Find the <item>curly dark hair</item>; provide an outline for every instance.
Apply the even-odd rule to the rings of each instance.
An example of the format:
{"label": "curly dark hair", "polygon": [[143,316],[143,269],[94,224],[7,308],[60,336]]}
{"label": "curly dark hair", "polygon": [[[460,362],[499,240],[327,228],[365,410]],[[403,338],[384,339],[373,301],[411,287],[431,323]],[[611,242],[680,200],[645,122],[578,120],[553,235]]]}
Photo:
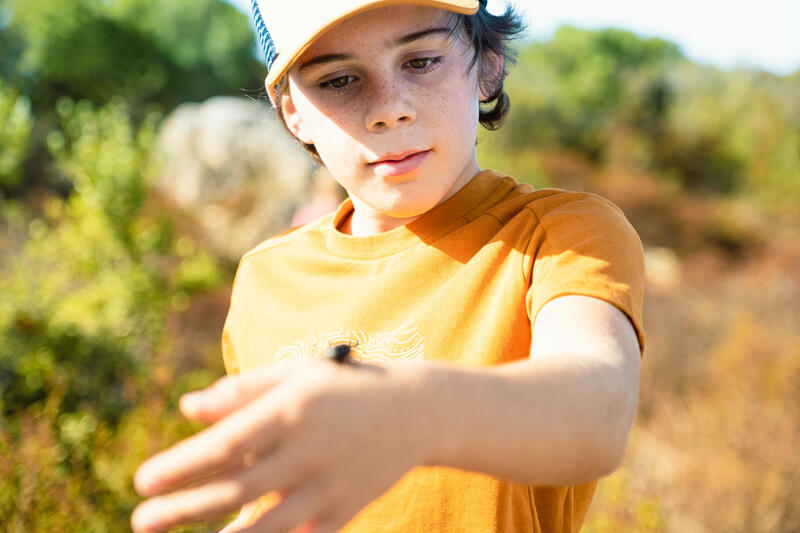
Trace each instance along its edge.
{"label": "curly dark hair", "polygon": [[[491,14],[487,9],[485,0],[480,0],[479,10],[472,15],[453,14],[452,36],[461,36],[471,43],[474,53],[469,65],[470,70],[477,65],[479,69],[479,82],[483,93],[490,96],[482,102],[479,114],[479,123],[489,130],[496,130],[501,126],[510,109],[510,100],[504,89],[504,81],[508,73],[508,66],[516,63],[517,52],[510,47],[510,41],[520,36],[525,29],[525,23],[521,15],[512,5],[507,3],[504,12],[498,15]],[[280,105],[281,97],[288,89],[288,76],[284,75],[276,83],[273,88],[278,115],[285,128],[286,124]],[[484,60],[487,53],[502,61],[502,69],[491,69],[493,72],[483,72],[485,64]],[[301,143],[303,147],[317,162],[322,163],[314,144]]]}
{"label": "curly dark hair", "polygon": [[487,129],[494,130],[500,127],[510,108],[510,100],[504,89],[504,81],[508,73],[508,66],[516,62],[517,52],[508,45],[511,40],[520,36],[526,27],[521,16],[510,4],[506,4],[506,10],[500,15],[492,15],[486,8],[486,0],[481,0],[479,10],[473,15],[456,15],[453,30],[455,34],[462,33],[471,43],[475,52],[470,64],[471,69],[477,64],[482,66],[484,57],[487,52],[497,58],[502,58],[502,69],[498,69],[494,75],[487,77],[487,73],[480,72],[479,76],[482,92],[490,95],[482,104],[482,108],[479,114],[479,121]]}

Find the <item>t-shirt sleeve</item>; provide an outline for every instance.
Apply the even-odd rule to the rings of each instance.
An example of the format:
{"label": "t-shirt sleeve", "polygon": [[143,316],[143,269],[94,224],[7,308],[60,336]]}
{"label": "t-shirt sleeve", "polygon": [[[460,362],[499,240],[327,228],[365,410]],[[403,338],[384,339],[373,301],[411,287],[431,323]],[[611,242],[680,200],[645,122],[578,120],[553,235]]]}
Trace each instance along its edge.
{"label": "t-shirt sleeve", "polygon": [[227,374],[235,374],[239,373],[239,365],[232,342],[228,323],[223,328],[221,342],[222,353],[224,366]]}
{"label": "t-shirt sleeve", "polygon": [[227,374],[238,374],[241,368],[239,359],[237,356],[234,339],[235,337],[234,331],[238,323],[236,303],[237,295],[237,285],[243,275],[242,272],[243,259],[239,264],[232,285],[230,305],[223,328],[221,338],[221,347],[224,366]]}
{"label": "t-shirt sleeve", "polygon": [[585,193],[564,193],[568,199],[554,199],[549,205],[529,206],[539,220],[526,252],[526,273],[530,281],[526,302],[532,325],[542,307],[554,298],[566,295],[583,295],[599,298],[616,306],[627,315],[635,329],[642,353],[645,343],[643,320],[644,266],[642,242],[620,209],[609,201],[597,195]]}

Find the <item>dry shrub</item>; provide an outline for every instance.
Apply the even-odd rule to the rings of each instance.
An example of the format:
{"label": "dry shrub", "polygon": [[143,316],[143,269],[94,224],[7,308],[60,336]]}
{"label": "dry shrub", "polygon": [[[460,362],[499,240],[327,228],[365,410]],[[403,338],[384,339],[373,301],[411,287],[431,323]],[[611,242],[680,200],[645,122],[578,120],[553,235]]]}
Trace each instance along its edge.
{"label": "dry shrub", "polygon": [[[631,437],[627,458],[622,469],[602,483],[587,523],[587,531],[748,532],[795,532],[800,530],[800,463],[796,458],[800,443],[800,275],[800,240],[784,227],[784,236],[737,260],[705,249],[683,260],[681,286],[668,290],[648,286],[646,306],[647,350],[644,357],[640,415]],[[658,516],[658,520],[643,523],[642,506]]]}

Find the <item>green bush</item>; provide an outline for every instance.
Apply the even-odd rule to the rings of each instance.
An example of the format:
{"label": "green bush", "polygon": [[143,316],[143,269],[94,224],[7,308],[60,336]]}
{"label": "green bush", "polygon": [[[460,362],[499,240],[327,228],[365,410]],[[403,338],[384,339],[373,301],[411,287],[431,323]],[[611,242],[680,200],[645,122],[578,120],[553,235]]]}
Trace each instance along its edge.
{"label": "green bush", "polygon": [[197,429],[178,414],[176,406],[179,393],[209,384],[215,376],[203,369],[174,380],[166,359],[164,334],[169,312],[197,292],[216,289],[224,280],[218,263],[191,240],[174,238],[168,218],[143,214],[148,178],[156,168],[150,154],[158,115],[149,115],[140,128],[133,127],[126,105],[117,100],[99,109],[88,103],[61,99],[57,106],[62,126],[48,135],[48,145],[61,173],[71,181],[73,193],[66,199],[50,196],[37,214],[16,201],[4,200],[0,217],[0,242],[5,252],[0,260],[0,392],[0,521],[8,531],[126,531],[131,510],[137,501],[130,479],[141,460]]}
{"label": "green bush", "polygon": [[[602,160],[608,127],[621,112],[632,114],[634,109],[644,109],[651,114],[656,108],[641,105],[640,99],[653,100],[662,86],[662,79],[666,71],[681,59],[681,54],[675,45],[659,39],[643,39],[629,32],[615,29],[591,31],[564,25],[547,43],[529,42],[520,52],[518,68],[513,71],[507,86],[514,107],[503,132],[508,148],[520,150],[530,146],[568,146],[596,161]],[[629,94],[634,79],[641,85],[642,76],[646,78],[639,95]]]}
{"label": "green bush", "polygon": [[549,42],[527,42],[520,50],[518,66],[512,70],[505,87],[513,105],[505,127],[487,137],[481,148],[483,160],[536,184],[547,184],[548,176],[540,170],[541,153],[550,150],[569,151],[595,166],[625,167],[659,176],[671,186],[693,192],[725,196],[748,195],[756,197],[762,205],[784,204],[789,206],[800,198],[800,73],[783,77],[752,70],[725,71],[688,62],[674,44],[658,39],[647,39],[617,29],[585,30],[567,26],[560,28]]}
{"label": "green bush", "polygon": [[134,399],[124,384],[141,373],[160,341],[167,306],[164,275],[156,268],[159,253],[143,246],[136,218],[144,199],[145,183],[141,172],[147,170],[155,116],[135,135],[123,105],[116,103],[97,110],[86,104],[63,100],[58,104],[64,127],[47,137],[61,171],[72,180],[76,192],[65,201],[54,197],[47,202],[48,218],[26,214],[20,206],[8,203],[2,209],[7,235],[22,236],[20,246],[3,261],[0,290],[4,295],[0,316],[0,334],[5,339],[0,349],[0,386],[4,413],[33,404],[55,395],[60,397],[59,412],[85,412],[107,421],[115,419]]}
{"label": "green bush", "polygon": [[252,53],[254,40],[246,16],[222,0],[172,0],[168,2],[145,0],[5,0],[0,29],[10,45],[21,44],[23,50],[0,65],[25,93],[31,95],[41,112],[50,107],[62,94],[103,105],[119,95],[133,106],[137,116],[140,107],[156,101],[167,110],[186,100],[201,100],[217,94],[238,92],[243,88],[258,87],[258,80],[263,73]]}
{"label": "green bush", "polygon": [[29,99],[17,93],[13,88],[5,87],[1,76],[0,78],[0,191],[13,189],[17,186],[21,177],[22,164],[28,154],[31,133],[33,125]]}
{"label": "green bush", "polygon": [[[59,166],[53,162],[44,138],[60,120],[54,111],[60,98],[66,96],[75,101],[88,100],[98,107],[120,99],[126,102],[134,123],[139,126],[153,106],[166,113],[185,101],[201,101],[220,94],[239,95],[249,88],[263,93],[263,67],[255,57],[254,37],[246,16],[224,0],[172,0],[165,2],[150,0],[0,0],[0,77],[23,95],[18,101],[14,117],[18,116],[28,101],[35,127],[22,136],[31,140],[23,146],[17,139],[0,155],[0,190],[8,197],[22,198],[30,191],[44,188],[64,194],[67,188],[58,172]],[[9,98],[4,96],[0,105],[0,146],[6,146],[3,109]]]}

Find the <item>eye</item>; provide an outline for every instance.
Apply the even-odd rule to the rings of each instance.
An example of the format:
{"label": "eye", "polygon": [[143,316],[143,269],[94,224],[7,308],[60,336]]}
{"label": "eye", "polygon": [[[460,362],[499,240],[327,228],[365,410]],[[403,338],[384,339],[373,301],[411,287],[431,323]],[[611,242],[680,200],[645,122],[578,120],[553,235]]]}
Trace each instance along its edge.
{"label": "eye", "polygon": [[419,72],[426,72],[434,68],[438,64],[442,62],[442,57],[424,57],[412,59],[406,62],[406,64],[412,71]]}
{"label": "eye", "polygon": [[338,90],[343,89],[354,82],[357,78],[351,75],[344,75],[346,76],[341,76],[330,79],[319,84],[320,88],[324,89],[333,90]]}

